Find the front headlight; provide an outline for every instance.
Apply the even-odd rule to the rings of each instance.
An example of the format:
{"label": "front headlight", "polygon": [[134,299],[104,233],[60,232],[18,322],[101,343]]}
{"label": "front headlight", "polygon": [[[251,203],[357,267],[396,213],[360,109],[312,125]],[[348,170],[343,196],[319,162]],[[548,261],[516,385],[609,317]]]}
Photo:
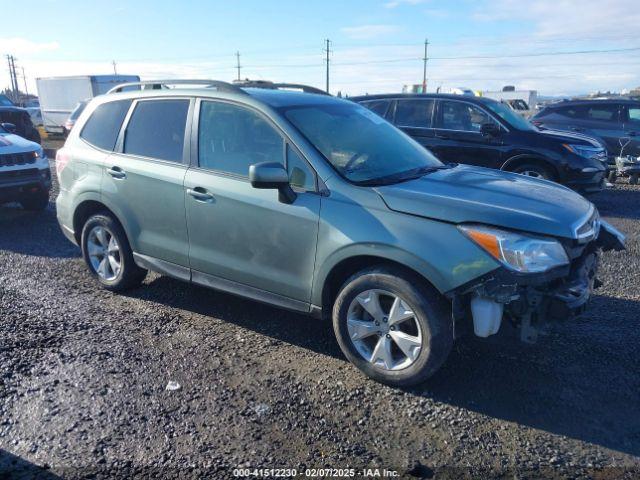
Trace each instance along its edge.
{"label": "front headlight", "polygon": [[567,265],[569,260],[565,251],[561,244],[556,239],[537,237],[480,225],[460,225],[459,229],[470,239],[506,267],[512,270],[523,273],[537,273],[544,272],[558,266]]}
{"label": "front headlight", "polygon": [[563,144],[563,147],[575,154],[581,156],[585,158],[604,157],[606,160],[606,153],[604,149],[600,147],[596,147],[584,145]]}

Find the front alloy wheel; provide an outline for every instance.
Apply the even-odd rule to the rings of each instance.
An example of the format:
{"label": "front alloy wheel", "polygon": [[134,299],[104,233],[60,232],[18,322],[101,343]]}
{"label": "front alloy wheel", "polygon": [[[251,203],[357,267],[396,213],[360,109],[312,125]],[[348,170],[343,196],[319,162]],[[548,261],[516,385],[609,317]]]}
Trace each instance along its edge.
{"label": "front alloy wheel", "polygon": [[403,268],[389,265],[371,267],[355,274],[344,283],[338,294],[333,307],[333,326],[341,350],[352,363],[373,379],[394,386],[408,386],[422,382],[431,376],[445,361],[453,342],[452,324],[449,304],[440,293],[423,278]]}
{"label": "front alloy wheel", "polygon": [[418,357],[422,346],[422,334],[420,326],[412,309],[402,298],[388,291],[382,290],[367,290],[353,298],[347,316],[347,326],[350,338],[357,351],[365,360],[374,365],[385,370],[400,370],[413,364]]}

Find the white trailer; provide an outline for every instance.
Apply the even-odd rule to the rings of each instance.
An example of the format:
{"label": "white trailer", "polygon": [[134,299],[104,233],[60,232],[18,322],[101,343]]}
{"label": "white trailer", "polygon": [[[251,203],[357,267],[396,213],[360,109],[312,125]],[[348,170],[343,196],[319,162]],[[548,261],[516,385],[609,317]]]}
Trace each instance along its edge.
{"label": "white trailer", "polygon": [[44,127],[48,133],[57,133],[62,134],[64,130],[63,126],[71,113],[79,102],[105,93],[115,86],[123,83],[141,81],[138,75],[88,75],[86,76],[74,76],[37,78],[36,81]]}

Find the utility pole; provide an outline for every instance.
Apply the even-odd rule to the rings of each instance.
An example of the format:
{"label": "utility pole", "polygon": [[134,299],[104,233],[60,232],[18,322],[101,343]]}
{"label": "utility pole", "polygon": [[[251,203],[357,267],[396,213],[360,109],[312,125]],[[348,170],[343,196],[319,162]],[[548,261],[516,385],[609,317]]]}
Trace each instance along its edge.
{"label": "utility pole", "polygon": [[22,73],[25,89],[25,93],[28,98],[28,90],[26,77],[24,69],[24,67],[21,67],[22,71]]}
{"label": "utility pole", "polygon": [[114,75],[117,75],[117,65],[115,60],[112,60],[113,69]]}
{"label": "utility pole", "polygon": [[241,80],[241,71],[240,56],[240,52],[238,51],[236,52],[237,66],[236,64],[237,72],[237,81],[240,82]]}
{"label": "utility pole", "polygon": [[325,50],[326,56],[325,63],[326,61],[326,92],[329,93],[329,73],[330,53],[331,53],[330,46],[331,41],[328,38],[324,41],[326,42],[326,46]]}
{"label": "utility pole", "polygon": [[427,87],[427,72],[428,50],[428,46],[429,44],[428,39],[425,39],[424,46],[423,70],[422,94],[426,93]]}
{"label": "utility pole", "polygon": [[19,90],[17,78],[15,68],[15,58],[11,55],[7,55],[8,64],[11,83],[11,87],[12,91],[13,101],[18,102],[18,94]]}

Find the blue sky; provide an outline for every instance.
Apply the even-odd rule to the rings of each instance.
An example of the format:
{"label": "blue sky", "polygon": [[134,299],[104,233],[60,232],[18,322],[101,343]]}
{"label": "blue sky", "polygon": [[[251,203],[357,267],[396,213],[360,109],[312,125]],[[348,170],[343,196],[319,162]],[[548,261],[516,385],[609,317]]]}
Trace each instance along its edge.
{"label": "blue sky", "polygon": [[[640,47],[637,31],[640,20],[637,0],[584,1],[554,0],[442,1],[438,0],[260,1],[117,1],[109,2],[49,0],[20,2],[1,0],[4,19],[0,33],[0,54],[14,53],[25,72],[30,90],[34,89],[36,76],[112,73],[111,61],[115,59],[119,73],[139,74],[144,78],[188,77],[230,80],[236,77],[234,52],[241,51],[242,76],[324,86],[323,42],[326,37],[332,41],[331,68],[331,91],[355,94],[400,90],[404,84],[421,83],[424,38],[429,38],[429,90],[462,86],[478,89],[496,89],[506,84],[538,90],[542,94],[570,94],[601,90],[633,88],[640,85],[640,50],[622,50]],[[0,88],[9,84],[5,58],[0,65]]]}

